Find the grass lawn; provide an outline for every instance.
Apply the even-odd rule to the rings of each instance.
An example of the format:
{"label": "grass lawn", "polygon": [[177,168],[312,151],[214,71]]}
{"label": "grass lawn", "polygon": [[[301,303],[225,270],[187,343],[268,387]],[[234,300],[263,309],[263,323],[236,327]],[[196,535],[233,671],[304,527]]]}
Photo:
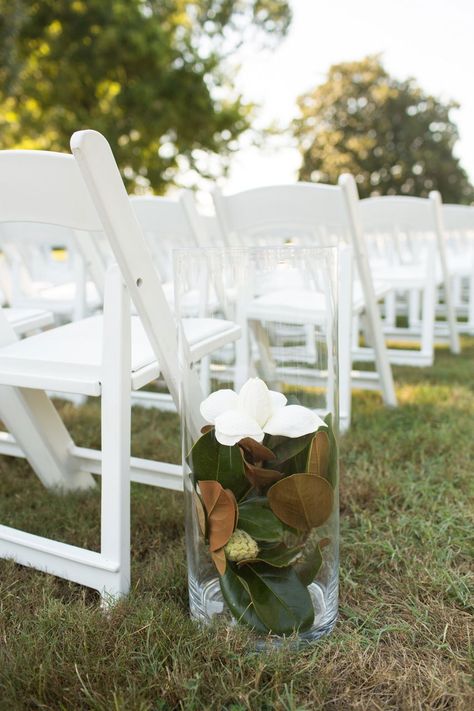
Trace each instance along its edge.
{"label": "grass lawn", "polygon": [[[465,340],[463,355],[457,358],[440,348],[434,369],[395,368],[400,408],[386,410],[375,393],[355,393],[353,427],[341,444],[345,470],[341,484],[341,616],[332,636],[297,654],[287,650],[255,655],[246,630],[228,630],[221,624],[202,630],[188,618],[182,495],[134,485],[132,497],[133,590],[128,598],[104,615],[94,591],[0,560],[0,711],[31,709],[155,711],[162,709],[294,710],[449,709],[467,711],[474,708],[474,695],[469,682],[469,641],[472,636],[472,518],[474,451],[474,340]],[[99,541],[98,493],[58,497],[44,490],[24,461],[0,458],[0,522],[96,549]],[[133,452],[178,462],[180,448],[176,416],[137,409],[133,417]],[[78,444],[97,446],[99,441],[98,403],[92,402],[79,410],[67,403],[61,408]]]}

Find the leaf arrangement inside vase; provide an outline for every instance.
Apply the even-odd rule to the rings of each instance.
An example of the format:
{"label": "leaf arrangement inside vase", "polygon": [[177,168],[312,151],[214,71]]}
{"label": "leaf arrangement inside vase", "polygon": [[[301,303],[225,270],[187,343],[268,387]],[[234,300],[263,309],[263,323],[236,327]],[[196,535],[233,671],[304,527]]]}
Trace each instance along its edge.
{"label": "leaf arrangement inside vase", "polygon": [[[223,597],[236,621],[263,633],[283,635],[308,630],[314,621],[313,603],[308,589],[320,572],[328,539],[318,536],[318,529],[327,522],[334,510],[334,494],[338,473],[338,453],[330,414],[324,421],[304,407],[287,405],[283,395],[270,393],[262,381],[255,383],[245,391],[246,418],[251,412],[257,425],[252,424],[254,434],[260,426],[263,435],[234,436],[230,428],[237,416],[233,410],[222,414],[219,433],[219,414],[207,425],[187,456],[195,492],[196,517],[210,556],[218,572]],[[223,401],[238,409],[237,395],[231,391],[217,391],[202,404],[201,412],[211,418]],[[260,401],[254,407],[251,398],[253,391],[261,398],[268,393],[268,406]],[[290,421],[294,411],[296,423]],[[226,445],[221,440],[234,442]]]}

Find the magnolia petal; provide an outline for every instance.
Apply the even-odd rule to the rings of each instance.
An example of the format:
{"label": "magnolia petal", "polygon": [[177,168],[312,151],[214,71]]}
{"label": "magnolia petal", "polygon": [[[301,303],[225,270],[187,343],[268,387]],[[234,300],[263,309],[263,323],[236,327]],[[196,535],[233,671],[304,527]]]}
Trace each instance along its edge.
{"label": "magnolia petal", "polygon": [[216,391],[203,400],[200,406],[200,410],[201,414],[205,420],[213,424],[214,424],[217,417],[228,410],[234,409],[237,407],[238,399],[237,393],[230,389],[221,389]]}
{"label": "magnolia petal", "polygon": [[272,415],[279,409],[285,406],[287,402],[287,398],[282,393],[274,391],[269,391],[269,395],[271,403]]}
{"label": "magnolia petal", "polygon": [[251,417],[257,422],[261,428],[271,416],[273,411],[270,393],[264,381],[259,378],[250,378],[242,387],[238,396],[238,407],[242,412]]}
{"label": "magnolia petal", "polygon": [[265,433],[273,435],[282,435],[292,438],[296,438],[314,432],[321,426],[326,426],[326,423],[315,413],[311,410],[305,407],[297,405],[289,405],[279,409],[275,413],[266,424],[264,428]]}
{"label": "magnolia petal", "polygon": [[232,446],[244,438],[250,437],[258,442],[262,441],[265,433],[254,419],[240,410],[229,410],[218,416],[215,421],[215,435],[218,442],[224,445]]}

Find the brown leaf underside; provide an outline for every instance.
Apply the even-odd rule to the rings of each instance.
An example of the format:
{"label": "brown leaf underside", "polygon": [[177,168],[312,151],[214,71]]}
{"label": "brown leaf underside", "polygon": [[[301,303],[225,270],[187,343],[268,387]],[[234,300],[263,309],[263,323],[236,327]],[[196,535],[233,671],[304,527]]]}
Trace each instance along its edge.
{"label": "brown leaf underside", "polygon": [[317,475],[324,478],[327,476],[329,461],[330,444],[328,434],[324,431],[318,431],[314,437],[311,444],[309,457],[308,458],[308,473]]}
{"label": "brown leaf underside", "polygon": [[214,552],[225,546],[233,532],[235,527],[238,513],[236,500],[232,492],[224,489],[219,482],[213,481],[199,481],[199,487],[201,492],[204,505],[207,513],[208,525],[208,538],[210,551]]}
{"label": "brown leaf underside", "polygon": [[226,567],[226,557],[223,548],[216,551],[210,553],[215,566],[221,576],[225,575]]}

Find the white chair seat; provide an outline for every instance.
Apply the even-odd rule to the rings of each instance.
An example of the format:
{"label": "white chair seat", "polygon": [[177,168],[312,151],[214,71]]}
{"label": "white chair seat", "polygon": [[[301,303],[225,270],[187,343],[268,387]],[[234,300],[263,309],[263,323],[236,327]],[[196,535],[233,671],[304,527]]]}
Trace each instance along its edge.
{"label": "white chair seat", "polygon": [[[38,290],[28,295],[24,295],[20,296],[15,299],[15,305],[20,307],[29,308],[35,308],[42,307],[50,310],[57,314],[70,315],[76,296],[77,285],[73,282],[68,282],[56,285],[49,285],[45,282],[40,284]],[[86,286],[86,305],[89,312],[97,310],[101,306],[102,301],[96,287],[93,282],[88,282]]]}
{"label": "white chair seat", "polygon": [[[44,389],[95,396],[101,394],[103,335],[103,316],[95,316],[53,329],[6,346],[0,350],[0,384]],[[214,319],[190,319],[185,326],[192,359],[197,360],[205,354],[239,337],[240,329],[231,322]],[[138,389],[159,376],[160,368],[139,318],[132,315],[131,388]]]}
{"label": "white chair seat", "polygon": [[190,362],[197,362],[203,357],[240,338],[241,334],[241,328],[233,322],[222,319],[204,318],[187,318],[182,320],[184,330],[189,347],[189,356]]}
{"label": "white chair seat", "polygon": [[[324,294],[311,290],[292,288],[273,291],[254,300],[249,307],[247,314],[249,318],[255,318],[274,321],[294,323],[321,323],[326,313],[326,299]],[[358,312],[364,309],[365,303],[361,282],[355,281],[353,288],[353,311]],[[380,299],[390,291],[391,285],[384,281],[376,281],[374,285],[376,298]]]}
{"label": "white chair seat", "polygon": [[[75,298],[77,288],[77,284],[72,282],[65,283],[48,287],[41,290],[38,295],[41,299],[55,303],[64,302],[68,303],[70,309],[70,304]],[[94,283],[89,281],[86,285],[86,301],[89,309],[93,310],[101,306],[101,298]]]}
{"label": "white chair seat", "polygon": [[54,317],[51,312],[37,309],[4,308],[3,311],[7,320],[14,330],[17,335],[21,336],[34,330],[41,329],[54,324]]}
{"label": "white chair seat", "polygon": [[[374,270],[377,278],[382,281],[387,283],[391,288],[403,290],[408,289],[423,289],[426,284],[426,269],[424,265],[390,265],[382,266],[378,265]],[[442,281],[441,269],[437,266],[435,279],[436,285],[440,285]]]}
{"label": "white chair seat", "polygon": [[[185,293],[181,306],[181,312],[192,316],[196,316],[203,305],[203,295],[198,289],[194,289]],[[165,282],[162,286],[163,291],[171,309],[175,312],[174,282]],[[205,305],[207,312],[212,312],[219,308],[219,302],[215,293],[215,290],[211,287],[208,294],[206,296]]]}
{"label": "white chair seat", "polygon": [[469,277],[472,275],[474,267],[474,251],[472,254],[460,255],[448,255],[448,266],[450,273],[460,277]]}
{"label": "white chair seat", "polygon": [[[365,300],[361,282],[355,279],[353,286],[353,294],[352,305],[354,313],[361,313],[365,308]],[[383,298],[392,288],[390,284],[385,281],[375,280],[373,284],[375,296],[377,301]]]}
{"label": "white chair seat", "polygon": [[302,289],[283,289],[273,291],[255,299],[250,303],[246,311],[247,318],[271,321],[282,323],[300,324],[319,323],[325,318],[326,310],[326,300],[324,294],[315,291]]}

